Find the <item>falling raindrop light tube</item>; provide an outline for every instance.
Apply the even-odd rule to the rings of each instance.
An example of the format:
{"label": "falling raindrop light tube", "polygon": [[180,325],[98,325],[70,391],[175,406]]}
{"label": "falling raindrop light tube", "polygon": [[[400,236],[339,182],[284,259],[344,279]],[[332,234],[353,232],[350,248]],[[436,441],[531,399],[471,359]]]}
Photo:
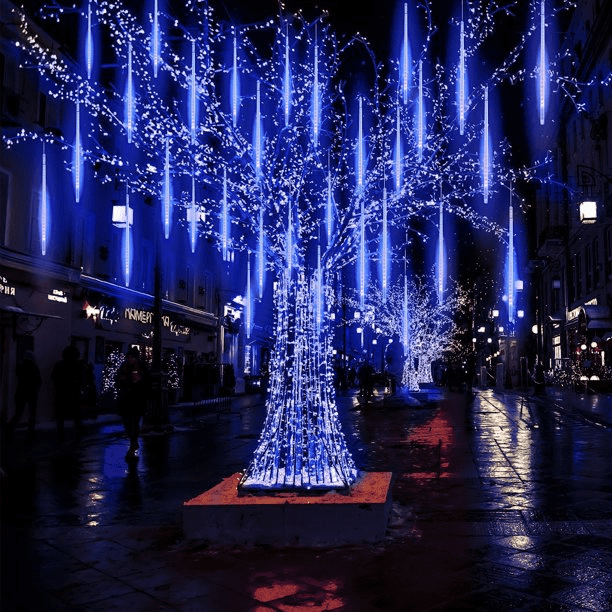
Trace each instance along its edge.
{"label": "falling raindrop light tube", "polygon": [[385,186],[383,189],[383,202],[382,233],[381,259],[382,265],[382,283],[381,281],[383,301],[386,302],[388,290],[389,270],[389,247],[388,224],[388,212],[387,191]]}
{"label": "falling raindrop light tube", "polygon": [[160,40],[158,0],[155,0],[154,7],[152,33],[152,47],[151,51],[152,55],[154,77],[157,78],[160,59]]}
{"label": "falling raindrop light tube", "polygon": [[423,156],[424,134],[424,126],[425,122],[424,113],[423,86],[422,59],[419,62],[419,83],[418,104],[417,135],[417,140],[418,158],[420,162]]}
{"label": "falling raindrop light tube", "polygon": [[362,104],[362,99],[360,96],[359,101],[359,123],[358,132],[357,155],[357,185],[359,190],[363,189],[364,171],[364,158],[363,127]]}
{"label": "falling raindrop light tube", "polygon": [[365,304],[366,282],[366,250],[365,221],[364,198],[360,197],[361,202],[360,219],[359,253],[359,288],[360,307],[363,312]]}
{"label": "falling raindrop light tube", "polygon": [[438,251],[438,302],[442,305],[444,298],[445,263],[444,256],[444,217],[442,196],[440,197],[439,208],[439,228]]}
{"label": "falling raindrop light tube", "polygon": [[410,68],[409,63],[409,50],[408,27],[408,6],[406,2],[404,5],[404,20],[403,24],[404,30],[403,54],[402,69],[402,85],[403,103],[407,105],[409,88],[409,72]]}
{"label": "falling raindrop light tube", "polygon": [[86,46],[85,45],[86,66],[88,79],[91,80],[92,73],[93,69],[94,54],[93,43],[92,30],[91,7],[91,2],[88,3],[87,23]]}
{"label": "falling raindrop light tube", "polygon": [[163,203],[163,218],[162,218],[164,230],[164,235],[167,240],[169,238],[171,217],[171,194],[170,171],[170,160],[169,139],[167,139],[165,149],[164,178]]}
{"label": "falling raindrop light tube", "polygon": [[319,87],[318,47],[318,43],[315,38],[314,55],[314,73],[312,97],[312,118],[313,140],[313,144],[316,148],[318,145],[320,122],[320,110]]}
{"label": "falling raindrop light tube", "polygon": [[47,251],[48,227],[48,203],[47,180],[47,160],[45,144],[43,142],[42,163],[42,169],[41,190],[39,215],[40,221],[40,239],[41,253],[44,257]]}
{"label": "falling raindrop light tube", "polygon": [[190,231],[191,250],[193,254],[195,251],[197,239],[197,223],[198,219],[196,203],[196,190],[195,173],[192,172],[191,189],[191,208]]}
{"label": "falling raindrop light tube", "polygon": [[404,350],[405,357],[408,353],[409,333],[408,305],[408,285],[407,276],[408,275],[404,274],[404,295],[403,308],[402,335],[402,339]]}
{"label": "falling raindrop light tube", "polygon": [[134,108],[135,104],[134,99],[133,78],[132,57],[132,44],[130,40],[128,44],[128,70],[125,101],[126,125],[127,137],[128,143],[132,142],[133,127],[134,121]]}
{"label": "falling raindrop light tube", "polygon": [[194,38],[191,44],[191,60],[192,58],[190,81],[190,120],[191,140],[194,144],[196,140],[197,107],[197,99],[196,76],[196,43]]}
{"label": "falling raindrop light tube", "polygon": [[402,174],[402,153],[401,148],[400,115],[399,103],[396,110],[396,135],[395,168],[395,189],[397,194],[399,194],[401,190]]}
{"label": "falling raindrop light tube", "polygon": [[123,253],[124,275],[125,286],[129,287],[130,283],[131,261],[132,256],[131,253],[130,230],[130,218],[129,195],[129,188],[126,187],[125,214],[125,220]]}
{"label": "falling raindrop light tube", "polygon": [[540,55],[539,60],[540,64],[539,69],[539,114],[540,124],[544,126],[545,120],[546,90],[546,49],[545,30],[546,26],[545,17],[545,0],[541,0],[540,29]]}
{"label": "falling raindrop light tube", "polygon": [[485,86],[484,101],[484,116],[483,139],[483,191],[484,203],[488,203],[489,195],[489,183],[490,179],[489,175],[490,169],[489,134],[489,114],[488,91],[488,86]]}
{"label": "falling raindrop light tube", "polygon": [[227,172],[224,167],[223,178],[223,192],[222,199],[221,222],[221,241],[223,260],[228,262],[229,223],[229,217],[227,191]]}
{"label": "falling raindrop light tube", "polygon": [[265,275],[265,266],[264,243],[265,239],[264,235],[263,208],[259,210],[258,247],[258,253],[257,251],[258,259],[257,263],[258,283],[258,296],[261,300],[263,294]]}
{"label": "falling raindrop light tube", "polygon": [[79,203],[82,186],[83,155],[80,131],[80,101],[77,99],[76,106],[75,133],[75,140],[73,152],[73,175],[75,198],[76,203]]}
{"label": "falling raindrop light tube", "polygon": [[466,77],[464,35],[464,22],[462,18],[460,26],[460,52],[459,75],[459,121],[460,135],[464,135],[466,102]]}
{"label": "falling raindrop light tube", "polygon": [[251,254],[249,250],[247,257],[246,301],[245,306],[245,321],[246,333],[247,339],[250,339],[252,331],[252,301],[251,278],[251,263],[250,258]]}
{"label": "falling raindrop light tube", "polygon": [[291,276],[293,265],[293,238],[292,234],[293,230],[292,225],[292,211],[291,204],[289,201],[288,206],[288,220],[287,225],[286,248],[287,268],[287,272],[289,279]]}
{"label": "falling raindrop light tube", "polygon": [[514,224],[513,213],[512,192],[512,188],[510,188],[509,220],[508,237],[508,314],[510,323],[514,323],[514,298],[515,284],[514,253]]}
{"label": "falling raindrop light tube", "polygon": [[334,226],[334,216],[333,205],[332,188],[331,171],[328,171],[327,182],[327,195],[326,218],[327,246],[329,247],[331,243]]}
{"label": "falling raindrop light tube", "polygon": [[284,106],[285,128],[289,125],[291,102],[291,88],[290,65],[289,42],[288,28],[287,30],[285,40],[285,55],[284,78],[284,90],[283,94],[284,102]]}
{"label": "falling raindrop light tube", "polygon": [[238,118],[239,100],[239,79],[237,63],[237,40],[236,35],[234,32],[233,43],[233,62],[232,67],[231,90],[231,98],[232,116],[233,126],[236,127]]}
{"label": "falling raindrop light tube", "polygon": [[254,145],[253,143],[255,158],[255,169],[256,177],[259,182],[261,178],[262,142],[261,123],[261,111],[260,88],[260,80],[257,81],[256,106],[256,112],[254,136]]}

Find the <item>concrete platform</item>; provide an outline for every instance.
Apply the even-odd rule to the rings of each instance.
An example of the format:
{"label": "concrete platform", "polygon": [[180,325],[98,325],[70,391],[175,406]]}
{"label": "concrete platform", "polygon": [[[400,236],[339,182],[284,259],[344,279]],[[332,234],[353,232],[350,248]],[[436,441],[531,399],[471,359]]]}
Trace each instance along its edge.
{"label": "concrete platform", "polygon": [[326,546],[379,541],[384,536],[391,502],[390,487],[392,474],[388,472],[367,472],[362,474],[354,486],[350,495],[332,492],[316,495],[301,495],[297,493],[279,493],[268,495],[239,495],[237,488],[241,475],[237,473],[225,479],[216,486],[183,504],[183,529],[187,538],[205,540],[215,544],[233,545],[266,544],[277,546]]}

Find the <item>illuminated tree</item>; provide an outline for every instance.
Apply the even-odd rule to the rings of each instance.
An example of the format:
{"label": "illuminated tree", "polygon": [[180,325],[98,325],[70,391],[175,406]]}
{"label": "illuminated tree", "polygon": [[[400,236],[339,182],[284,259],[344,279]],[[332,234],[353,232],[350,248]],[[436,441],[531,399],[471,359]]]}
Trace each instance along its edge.
{"label": "illuminated tree", "polygon": [[[255,298],[272,289],[275,308],[275,344],[271,366],[266,420],[256,451],[240,485],[246,489],[326,489],[350,486],[358,476],[339,424],[334,393],[329,313],[342,270],[354,270],[359,304],[363,306],[375,262],[379,262],[383,300],[388,297],[392,253],[420,233],[413,221],[453,216],[503,237],[504,230],[486,207],[501,190],[530,175],[529,169],[512,170],[512,152],[508,142],[496,137],[489,120],[496,86],[531,76],[518,62],[529,40],[542,31],[541,2],[533,2],[529,29],[498,67],[481,76],[478,86],[470,87],[467,77],[484,41],[494,35],[495,20],[510,7],[466,0],[463,13],[449,24],[457,43],[450,69],[434,60],[435,24],[430,5],[403,5],[398,24],[401,43],[389,66],[379,65],[366,41],[358,37],[341,43],[323,17],[310,22],[302,16],[285,14],[282,5],[279,17],[256,25],[230,25],[217,20],[207,2],[188,1],[180,19],[167,14],[152,0],[143,23],[116,0],[92,0],[79,9],[79,27],[84,31],[81,66],[66,62],[35,33],[25,15],[19,24],[32,61],[47,80],[50,92],[74,108],[74,139],[62,145],[73,153],[69,164],[78,203],[84,164],[95,166],[97,180],[125,185],[123,260],[125,285],[129,285],[134,246],[130,221],[130,196],[134,192],[158,201],[164,240],[178,223],[187,227],[193,250],[199,235],[214,236],[229,267],[235,250],[244,251],[247,261],[245,334],[250,335]],[[116,61],[115,75],[101,74],[95,39],[96,30]],[[23,131],[6,139],[10,146],[40,135]],[[417,346],[419,331],[415,328],[410,344],[427,362],[431,357]],[[559,79],[552,63],[544,74]],[[440,326],[448,320],[440,313]]]}

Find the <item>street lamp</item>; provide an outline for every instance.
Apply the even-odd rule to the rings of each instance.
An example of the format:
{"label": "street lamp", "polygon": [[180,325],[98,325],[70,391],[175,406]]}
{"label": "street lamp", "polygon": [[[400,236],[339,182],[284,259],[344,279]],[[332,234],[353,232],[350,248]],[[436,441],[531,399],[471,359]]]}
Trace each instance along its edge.
{"label": "street lamp", "polygon": [[581,202],[580,201],[579,206],[580,222],[583,224],[591,224],[597,222],[597,205],[596,201],[592,200],[585,200]]}

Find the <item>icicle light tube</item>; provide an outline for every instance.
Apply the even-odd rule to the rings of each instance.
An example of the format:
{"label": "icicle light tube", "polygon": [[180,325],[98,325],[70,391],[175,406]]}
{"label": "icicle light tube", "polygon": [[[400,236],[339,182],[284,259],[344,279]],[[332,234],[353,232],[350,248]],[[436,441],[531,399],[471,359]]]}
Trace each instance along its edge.
{"label": "icicle light tube", "polygon": [[76,113],[75,128],[75,140],[73,152],[73,175],[75,198],[76,203],[79,203],[82,189],[83,158],[83,154],[80,130],[80,102],[77,99],[75,115]]}
{"label": "icicle light tube", "polygon": [[128,42],[128,65],[126,89],[125,100],[125,120],[128,144],[132,142],[134,123],[135,104],[134,95],[133,75],[132,52],[132,43]]}
{"label": "icicle light tube", "polygon": [[408,32],[408,6],[405,2],[404,7],[403,33],[404,35],[402,53],[402,60],[401,64],[402,74],[402,96],[404,105],[407,104],[410,85],[410,54]]}
{"label": "icicle light tube", "polygon": [[124,278],[125,286],[129,287],[130,283],[132,252],[132,248],[130,230],[130,221],[129,190],[126,186],[125,213],[125,225],[123,237],[123,258]]}
{"label": "icicle light tube", "polygon": [[484,203],[488,203],[489,198],[490,170],[490,147],[489,124],[489,109],[488,86],[485,86],[484,99],[484,115],[483,138],[482,166],[483,180],[483,193]]}
{"label": "icicle light tube", "polygon": [[91,3],[91,2],[88,3],[87,20],[87,30],[86,39],[85,52],[87,75],[88,79],[91,80],[93,68],[94,58],[93,40],[92,31]]}
{"label": "icicle light tube", "polygon": [[545,1],[541,0],[540,21],[540,43],[539,66],[538,76],[539,84],[539,116],[540,124],[544,125],[545,121],[546,99],[546,42],[545,31],[546,27],[545,16]]}
{"label": "icicle light tube", "polygon": [[167,138],[165,148],[164,175],[163,197],[162,208],[162,220],[165,239],[169,239],[170,232],[172,211],[171,190],[170,161],[170,153],[169,140]]}
{"label": "icicle light tube", "polygon": [[153,73],[155,78],[157,78],[158,74],[160,59],[160,34],[159,19],[158,0],[155,0],[154,5],[152,32],[151,37],[152,35],[151,51],[153,66]]}
{"label": "icicle light tube", "polygon": [[464,135],[466,104],[466,73],[465,60],[464,23],[462,18],[460,26],[460,47],[459,80],[459,120],[460,134]]}
{"label": "icicle light tube", "polygon": [[47,184],[47,158],[45,146],[43,143],[42,162],[42,167],[41,190],[39,210],[39,224],[40,240],[41,254],[45,257],[47,250],[47,246],[49,226],[49,206]]}

